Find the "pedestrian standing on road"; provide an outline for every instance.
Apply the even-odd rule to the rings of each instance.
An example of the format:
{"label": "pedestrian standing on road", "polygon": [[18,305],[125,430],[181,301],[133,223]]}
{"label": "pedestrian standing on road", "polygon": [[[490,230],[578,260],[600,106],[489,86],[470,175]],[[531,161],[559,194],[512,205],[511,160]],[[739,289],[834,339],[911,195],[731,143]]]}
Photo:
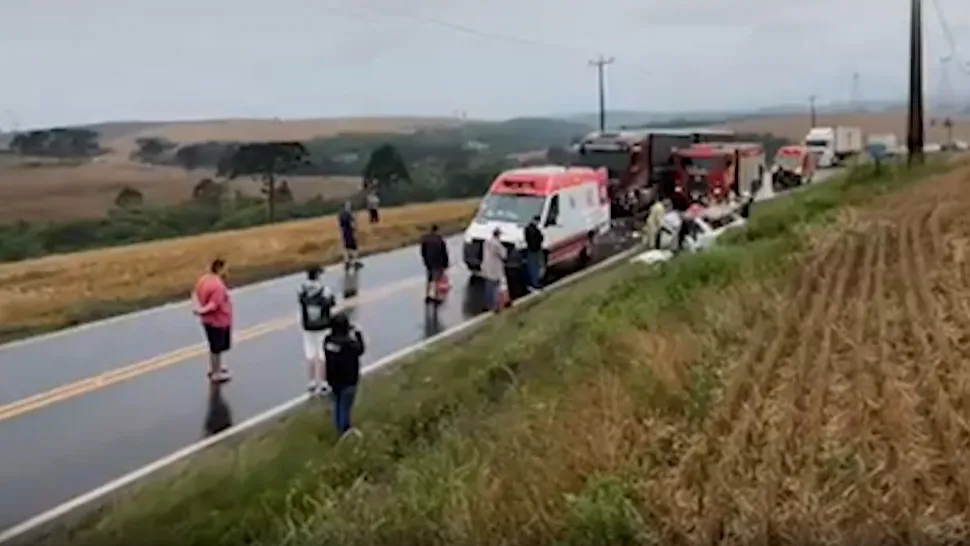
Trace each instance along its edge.
{"label": "pedestrian standing on road", "polygon": [[422,260],[426,270],[426,281],[425,302],[432,303],[440,301],[440,295],[437,290],[438,283],[449,267],[450,263],[447,245],[439,232],[439,227],[434,223],[428,232],[421,238],[420,249]]}
{"label": "pedestrian standing on road", "polygon": [[309,379],[308,390],[311,395],[322,394],[326,391],[326,384],[324,380],[324,371],[325,359],[323,347],[326,331],[330,324],[331,314],[336,302],[336,298],[330,288],[325,285],[320,278],[323,271],[320,266],[315,265],[308,268],[306,278],[301,285],[298,293],[298,297],[301,313],[301,321],[303,332],[303,344]]}
{"label": "pedestrian standing on road", "polygon": [[330,386],[333,405],[333,417],[337,433],[342,436],[352,429],[351,415],[360,376],[360,358],[365,352],[364,340],[360,331],[352,325],[346,314],[342,312],[335,314],[331,320],[331,328],[324,341],[326,379]]}
{"label": "pedestrian standing on road", "polygon": [[224,259],[215,259],[210,265],[209,272],[201,276],[196,283],[193,293],[194,305],[193,313],[200,317],[208,343],[210,356],[208,376],[211,382],[228,382],[232,376],[222,360],[222,355],[231,349],[232,306],[225,280],[229,270]]}
{"label": "pedestrian standing on road", "polygon": [[484,281],[485,302],[489,310],[500,311],[501,303],[499,299],[501,286],[505,278],[505,264],[508,253],[500,238],[501,232],[500,228],[495,228],[491,237],[484,242],[482,254],[481,275]]}
{"label": "pedestrian standing on road", "polygon": [[371,189],[367,196],[367,206],[369,214],[369,219],[371,224],[375,224],[379,223],[379,212],[380,200],[378,195],[376,189]]}
{"label": "pedestrian standing on road", "polygon": [[338,220],[341,233],[345,256],[345,265],[348,269],[352,267],[359,267],[362,265],[358,258],[358,247],[356,233],[356,220],[353,213],[351,201],[346,201],[343,208],[338,216]]}
{"label": "pedestrian standing on road", "polygon": [[537,291],[542,289],[542,284],[541,280],[544,267],[544,252],[543,248],[544,236],[539,226],[540,218],[538,215],[533,217],[524,230],[524,236],[526,244],[526,266],[528,277],[528,286],[530,290]]}
{"label": "pedestrian standing on road", "polygon": [[667,208],[662,200],[656,199],[650,208],[643,232],[645,241],[649,248],[656,249],[660,247],[660,233],[663,221],[663,218]]}

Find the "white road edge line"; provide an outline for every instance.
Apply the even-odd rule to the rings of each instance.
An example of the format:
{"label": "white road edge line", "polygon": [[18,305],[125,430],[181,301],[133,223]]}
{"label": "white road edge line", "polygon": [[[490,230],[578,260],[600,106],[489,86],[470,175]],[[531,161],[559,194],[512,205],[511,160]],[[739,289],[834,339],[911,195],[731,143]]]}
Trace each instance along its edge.
{"label": "white road edge line", "polygon": [[[299,407],[311,398],[307,395],[302,395],[253,417],[218,434],[194,443],[171,454],[31,518],[0,533],[0,545],[26,538],[74,512],[146,479],[165,468],[189,458],[207,449],[282,416]],[[429,347],[482,324],[494,315],[490,313],[484,313],[425,340],[397,351],[378,360],[362,370],[363,374],[368,375]],[[516,301],[519,306],[565,287],[586,277],[623,261],[642,250],[642,244],[637,244],[632,248],[621,252],[591,267],[566,277],[539,293],[530,294]],[[773,192],[760,202],[770,201],[791,191]],[[830,180],[841,171],[836,171],[821,180],[813,181],[809,186]],[[123,315],[101,321],[102,324],[126,318],[131,315]],[[279,279],[274,279],[240,288],[247,289]],[[157,308],[130,314],[134,315],[154,312]],[[71,330],[63,330],[45,335],[49,337]],[[84,329],[85,324],[72,330]]]}
{"label": "white road edge line", "polygon": [[[301,406],[310,399],[308,395],[302,395],[253,417],[218,434],[199,441],[130,473],[59,505],[0,533],[0,544],[5,544],[26,537],[99,500],[144,480],[157,472],[218,444],[280,417]],[[425,340],[392,353],[364,368],[363,373],[367,375],[386,367],[395,362],[426,349],[431,346],[482,324],[492,317],[494,313],[484,313]],[[519,306],[568,286],[594,273],[620,263],[641,250],[641,246],[637,245],[586,269],[566,277],[551,285],[544,292],[530,294],[518,300],[515,305]]]}

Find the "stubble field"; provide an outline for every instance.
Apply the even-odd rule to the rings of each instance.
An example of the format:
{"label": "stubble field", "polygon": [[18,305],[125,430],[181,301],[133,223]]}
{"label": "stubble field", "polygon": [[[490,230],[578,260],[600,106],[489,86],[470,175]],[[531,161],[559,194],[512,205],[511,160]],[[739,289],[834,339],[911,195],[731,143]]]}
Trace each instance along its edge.
{"label": "stubble field", "polygon": [[[653,474],[647,494],[670,538],[692,536],[749,539],[775,537],[790,543],[866,543],[878,536],[883,540],[967,538],[970,483],[968,465],[970,394],[970,370],[964,365],[970,355],[970,273],[967,252],[970,241],[970,200],[963,189],[970,181],[966,170],[883,199],[876,207],[851,211],[837,229],[819,238],[799,271],[790,276],[785,290],[748,292],[725,319],[736,326],[722,331],[737,342],[720,346],[732,363],[723,369],[724,389],[714,413],[703,428],[677,438],[678,463]],[[661,440],[666,427],[654,428]]]}

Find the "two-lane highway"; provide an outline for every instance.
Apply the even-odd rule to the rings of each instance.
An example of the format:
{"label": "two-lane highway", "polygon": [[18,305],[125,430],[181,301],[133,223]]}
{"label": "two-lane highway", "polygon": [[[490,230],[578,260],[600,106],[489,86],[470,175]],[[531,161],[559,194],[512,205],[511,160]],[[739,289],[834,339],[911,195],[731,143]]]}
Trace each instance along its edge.
{"label": "two-lane highway", "polygon": [[[233,290],[235,317],[234,347],[225,360],[233,372],[233,381],[212,397],[205,374],[208,356],[201,329],[187,301],[0,347],[0,531],[194,443],[203,437],[266,411],[301,394],[306,387],[296,294],[303,276],[295,275]],[[424,301],[424,270],[415,246],[367,258],[361,271],[349,276],[340,265],[327,269],[324,281],[339,293],[354,290],[358,294],[341,302],[367,339],[366,365],[475,317],[484,310],[480,286],[471,283],[463,265],[451,268],[453,291],[437,313],[428,313]],[[605,240],[600,258],[607,257],[630,243],[623,237]],[[460,237],[447,240],[454,260],[460,256]]]}
{"label": "two-lane highway", "polygon": [[[224,410],[209,416],[209,389],[205,375],[207,355],[200,328],[185,302],[0,347],[0,529],[8,527],[197,441]],[[221,390],[233,419],[239,422],[300,394],[306,383],[297,313],[296,293],[302,276],[296,275],[235,290],[233,296],[237,319],[234,349],[226,357],[235,379]],[[358,295],[345,301],[348,312],[366,335],[369,349],[364,362],[372,362],[481,313],[481,295],[469,286],[463,267],[452,268],[454,291],[436,315],[426,313],[423,299],[424,273],[415,247],[366,258],[364,268],[349,278],[340,265],[325,272],[325,281],[340,293],[347,284],[356,285]],[[448,240],[453,256],[459,256],[458,238]]]}
{"label": "two-lane highway", "polygon": [[[221,389],[221,396],[211,396],[206,376],[207,354],[201,330],[187,301],[0,346],[0,531],[194,443],[203,436],[259,414],[301,394],[306,383],[295,295],[303,275],[294,275],[233,290],[235,321],[234,347],[226,359],[234,374],[234,381]],[[363,269],[348,277],[341,266],[329,268],[323,280],[337,291],[356,290],[357,295],[342,302],[367,337],[366,365],[479,315],[482,310],[481,293],[470,284],[463,266],[452,267],[453,292],[436,315],[427,314],[423,299],[424,272],[415,246],[367,258]],[[630,244],[622,237],[606,242],[600,259]],[[460,256],[460,237],[448,239],[452,257]],[[758,200],[775,197],[767,183]],[[817,181],[835,174],[825,172]]]}

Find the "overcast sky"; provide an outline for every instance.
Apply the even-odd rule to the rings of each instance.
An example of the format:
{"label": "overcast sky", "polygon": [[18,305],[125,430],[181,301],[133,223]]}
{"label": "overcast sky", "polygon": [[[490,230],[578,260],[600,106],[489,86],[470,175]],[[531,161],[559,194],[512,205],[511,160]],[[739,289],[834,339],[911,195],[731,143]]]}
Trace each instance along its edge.
{"label": "overcast sky", "polygon": [[[821,102],[848,100],[853,70],[861,73],[861,92],[866,99],[899,98],[905,93],[908,1],[897,0],[152,0],[0,0],[0,127],[21,127],[125,119],[169,119],[266,116],[291,117],[395,114],[446,115],[465,110],[469,117],[497,117],[590,111],[596,108],[595,72],[586,61],[600,51],[617,59],[607,70],[610,107],[658,111],[757,107],[771,104],[801,102],[814,92]],[[970,56],[970,0],[940,0],[967,61]],[[926,1],[928,84],[934,88],[939,80],[935,60],[944,53],[939,24]],[[968,94],[967,78],[954,75],[955,86]],[[428,20],[443,21],[479,32],[463,32]]]}

